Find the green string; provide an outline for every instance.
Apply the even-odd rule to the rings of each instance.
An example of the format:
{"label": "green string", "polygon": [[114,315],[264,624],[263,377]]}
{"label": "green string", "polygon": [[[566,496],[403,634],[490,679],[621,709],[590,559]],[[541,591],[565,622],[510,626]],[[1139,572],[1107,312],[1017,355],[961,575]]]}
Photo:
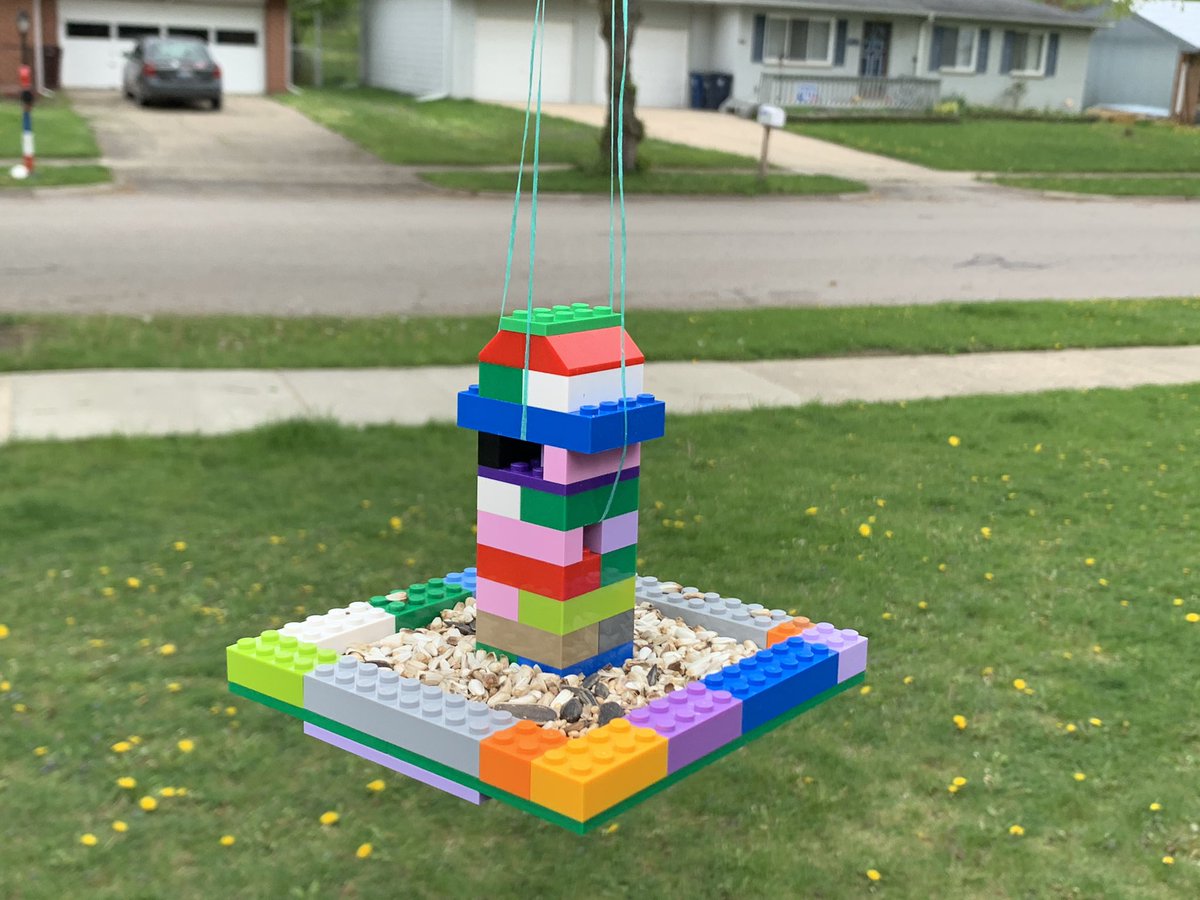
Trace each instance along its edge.
{"label": "green string", "polygon": [[[527,307],[524,358],[522,381],[522,408],[520,437],[523,441],[527,439],[528,409],[528,391],[530,367],[536,245],[540,160],[540,137],[542,114],[542,98],[544,49],[545,0],[538,0],[535,16],[534,37],[537,48],[537,96],[532,168],[529,256],[529,269],[527,293]],[[531,81],[533,63],[531,55]]]}

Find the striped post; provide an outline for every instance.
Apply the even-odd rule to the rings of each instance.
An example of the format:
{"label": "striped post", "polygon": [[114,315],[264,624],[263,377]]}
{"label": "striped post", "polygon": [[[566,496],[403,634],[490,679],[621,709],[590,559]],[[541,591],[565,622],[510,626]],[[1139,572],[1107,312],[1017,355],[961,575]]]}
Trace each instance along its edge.
{"label": "striped post", "polygon": [[31,175],[34,170],[35,153],[32,123],[32,108],[33,104],[32,75],[31,68],[27,65],[21,65],[19,71],[22,106],[22,149],[23,163],[27,175]]}

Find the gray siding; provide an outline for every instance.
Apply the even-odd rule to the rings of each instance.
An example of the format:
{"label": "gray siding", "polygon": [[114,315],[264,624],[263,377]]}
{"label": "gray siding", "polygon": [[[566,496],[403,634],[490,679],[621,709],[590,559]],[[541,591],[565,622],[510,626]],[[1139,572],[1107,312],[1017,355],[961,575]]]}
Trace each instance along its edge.
{"label": "gray siding", "polygon": [[1169,109],[1171,105],[1171,90],[1181,47],[1177,41],[1135,16],[1118,21],[1112,28],[1097,32],[1093,40],[1085,90],[1085,104],[1135,104]]}
{"label": "gray siding", "polygon": [[450,90],[447,49],[449,41],[449,0],[366,0],[363,14],[365,27],[363,37],[366,53],[366,81],[370,85],[418,95]]}

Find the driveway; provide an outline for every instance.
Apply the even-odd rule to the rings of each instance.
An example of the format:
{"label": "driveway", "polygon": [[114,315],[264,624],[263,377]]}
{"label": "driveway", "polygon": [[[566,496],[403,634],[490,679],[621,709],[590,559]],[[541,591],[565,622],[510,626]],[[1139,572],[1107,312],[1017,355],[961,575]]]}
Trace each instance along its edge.
{"label": "driveway", "polygon": [[216,112],[196,106],[155,106],[142,108],[115,92],[77,91],[70,98],[77,111],[91,122],[102,151],[102,162],[112,168],[119,183],[143,189],[214,186],[314,190],[325,188],[394,189],[421,189],[410,171],[384,163],[351,142],[327,130],[292,109],[261,96],[226,96],[223,110]]}

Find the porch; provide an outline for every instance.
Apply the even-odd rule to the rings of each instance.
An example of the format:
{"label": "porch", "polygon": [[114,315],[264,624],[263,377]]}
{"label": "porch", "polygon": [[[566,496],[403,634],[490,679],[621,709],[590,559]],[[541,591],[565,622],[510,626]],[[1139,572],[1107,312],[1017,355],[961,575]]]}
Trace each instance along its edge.
{"label": "porch", "polygon": [[785,107],[840,110],[854,109],[896,112],[927,112],[939,102],[941,87],[940,79],[911,76],[878,77],[870,76],[836,76],[770,72],[764,71],[759,78],[757,99],[759,103]]}

